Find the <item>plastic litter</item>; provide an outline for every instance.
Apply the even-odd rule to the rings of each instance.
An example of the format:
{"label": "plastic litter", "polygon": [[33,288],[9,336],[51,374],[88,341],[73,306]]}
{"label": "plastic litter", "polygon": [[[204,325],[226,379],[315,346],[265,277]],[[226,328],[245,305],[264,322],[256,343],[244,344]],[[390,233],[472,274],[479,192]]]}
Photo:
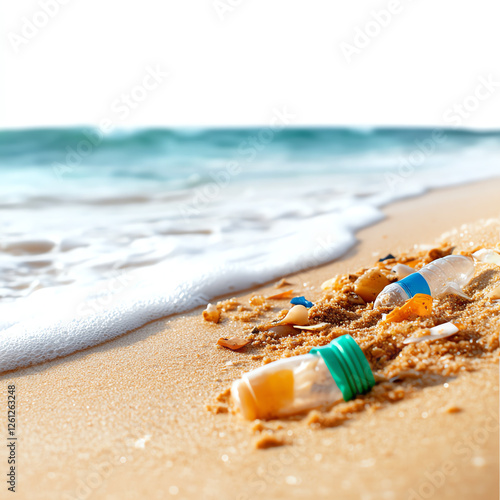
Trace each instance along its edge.
{"label": "plastic litter", "polygon": [[397,258],[396,257],[390,253],[387,256],[380,259],[379,260],[378,262],[382,262],[386,260],[393,259]]}
{"label": "plastic litter", "polygon": [[384,317],[381,323],[398,322],[408,319],[412,316],[430,316],[432,313],[433,298],[429,295],[421,294],[417,294],[406,302],[402,307],[397,307],[390,313]]}
{"label": "plastic litter", "polygon": [[389,307],[403,304],[407,300],[419,293],[437,297],[448,294],[455,294],[467,299],[471,299],[463,291],[461,287],[468,285],[474,274],[474,260],[470,257],[459,255],[451,255],[436,260],[425,266],[421,270],[410,275],[403,279],[384,288],[377,298],[374,307]]}
{"label": "plastic litter", "polygon": [[404,264],[398,263],[390,270],[397,275],[398,280],[400,280],[411,274],[415,273],[416,271],[415,269],[411,267]]}
{"label": "plastic litter", "polygon": [[290,303],[294,305],[302,305],[306,307],[306,308],[310,308],[313,307],[314,304],[306,299],[305,298],[304,296],[299,296],[301,297],[296,297],[291,300]]}
{"label": "plastic litter", "polygon": [[308,354],[282,359],[256,369],[248,373],[232,384],[231,395],[234,411],[248,420],[277,418],[291,415],[332,404],[338,401],[348,401],[357,395],[367,392],[375,385],[375,380],[369,364],[362,351],[350,335],[342,335],[326,346],[313,349]]}

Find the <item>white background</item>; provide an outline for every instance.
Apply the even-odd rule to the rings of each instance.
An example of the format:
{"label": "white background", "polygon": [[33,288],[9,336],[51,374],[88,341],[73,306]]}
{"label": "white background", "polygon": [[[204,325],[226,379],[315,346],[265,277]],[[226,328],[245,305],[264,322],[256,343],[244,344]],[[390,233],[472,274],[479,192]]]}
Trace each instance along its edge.
{"label": "white background", "polygon": [[[20,35],[25,18],[31,20],[40,9],[40,0],[17,0],[3,3],[1,18],[1,58],[2,62],[0,127],[95,124],[112,113],[111,104],[142,81],[148,66],[160,65],[170,76],[118,125],[125,127],[152,125],[178,126],[253,125],[267,123],[273,108],[286,106],[296,117],[296,125],[443,125],[443,112],[473,94],[480,76],[492,75],[500,82],[499,56],[500,40],[498,1],[428,0],[400,0],[400,11],[348,64],[340,46],[341,42],[352,43],[357,28],[364,29],[372,14],[388,7],[389,1],[283,0],[220,0],[230,7],[221,20],[211,0],[68,0],[34,37],[14,51],[12,35]],[[460,126],[500,128],[500,92],[484,101]]]}

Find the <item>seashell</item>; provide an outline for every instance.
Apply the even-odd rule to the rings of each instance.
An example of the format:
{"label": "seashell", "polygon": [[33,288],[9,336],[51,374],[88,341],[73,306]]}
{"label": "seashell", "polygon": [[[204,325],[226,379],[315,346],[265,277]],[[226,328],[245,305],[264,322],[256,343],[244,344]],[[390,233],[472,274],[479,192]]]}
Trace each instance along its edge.
{"label": "seashell", "polygon": [[220,312],[215,305],[209,303],[206,308],[203,312],[203,318],[207,321],[215,323],[218,323],[220,319]]}
{"label": "seashell", "polygon": [[285,280],[287,279],[284,278],[279,281],[280,282],[275,283],[275,288],[281,288],[287,286],[291,286],[292,284]]}
{"label": "seashell", "polygon": [[478,261],[485,263],[489,263],[493,264],[500,265],[500,254],[492,249],[481,249],[473,254],[473,257]]}
{"label": "seashell", "polygon": [[449,322],[434,327],[430,329],[430,334],[420,337],[413,337],[405,339],[402,344],[418,343],[424,341],[431,341],[449,337],[457,333],[459,329],[454,323]]}
{"label": "seashell", "polygon": [[296,305],[290,309],[287,314],[280,323],[283,324],[287,324],[303,326],[308,325],[308,310],[305,306],[301,305]]}
{"label": "seashell", "polygon": [[275,300],[281,300],[291,298],[293,295],[293,289],[291,290],[287,290],[287,291],[276,294],[269,296],[265,297],[268,299]]}
{"label": "seashell", "polygon": [[366,302],[373,302],[379,294],[390,282],[377,268],[372,268],[367,271],[355,282],[354,291]]}
{"label": "seashell", "polygon": [[228,339],[222,337],[218,339],[217,344],[223,347],[233,350],[237,350],[245,346],[251,342],[251,340],[249,339],[244,338],[236,336]]}
{"label": "seashell", "polygon": [[329,323],[318,323],[320,324],[308,325],[310,326],[304,325],[294,325],[293,327],[297,329],[303,330],[307,330],[312,331],[324,329],[325,327],[329,326]]}

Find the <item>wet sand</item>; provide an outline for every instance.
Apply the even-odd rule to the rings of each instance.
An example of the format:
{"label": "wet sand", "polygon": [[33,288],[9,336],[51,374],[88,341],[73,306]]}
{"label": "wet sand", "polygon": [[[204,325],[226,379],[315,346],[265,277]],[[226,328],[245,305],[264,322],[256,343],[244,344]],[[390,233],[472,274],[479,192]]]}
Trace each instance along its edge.
{"label": "wet sand", "polygon": [[[206,325],[199,309],[190,313],[157,321],[108,343],[62,359],[2,375],[1,388],[6,396],[8,384],[15,384],[18,404],[17,429],[18,443],[17,498],[93,498],[97,499],[160,498],[248,499],[259,498],[360,498],[365,499],[498,498],[499,473],[498,392],[498,365],[493,364],[450,380],[439,380],[409,398],[386,406],[374,413],[362,412],[337,428],[313,429],[303,419],[265,424],[291,444],[257,451],[253,443],[260,436],[251,425],[227,414],[214,415],[205,407],[240,374],[260,364],[245,352],[233,352],[214,346],[218,338],[241,332],[242,323],[226,321],[218,325]],[[444,232],[463,224],[500,215],[500,179],[435,192],[386,207],[386,220],[358,233],[359,244],[344,257],[328,265],[288,277],[299,294],[314,300],[321,295],[319,285],[327,278],[373,264],[374,260],[388,253],[409,250],[414,244],[431,243]],[[244,301],[253,293],[274,293],[273,283],[253,291],[236,295]],[[7,472],[6,450],[0,460]],[[5,417],[0,427],[6,436]],[[458,412],[446,411],[456,405]]]}

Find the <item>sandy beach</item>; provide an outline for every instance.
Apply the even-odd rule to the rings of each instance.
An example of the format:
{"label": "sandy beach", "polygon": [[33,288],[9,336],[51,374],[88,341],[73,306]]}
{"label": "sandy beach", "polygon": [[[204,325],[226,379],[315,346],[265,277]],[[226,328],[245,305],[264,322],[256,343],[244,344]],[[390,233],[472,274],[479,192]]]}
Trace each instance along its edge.
{"label": "sandy beach", "polygon": [[[217,338],[240,333],[243,324],[228,320],[214,326],[203,321],[200,308],[189,313],[158,320],[108,343],[44,364],[10,372],[1,376],[2,395],[7,393],[7,385],[15,384],[18,409],[17,433],[19,441],[18,498],[41,499],[73,499],[192,498],[201,499],[306,498],[336,498],[368,500],[498,498],[499,478],[499,379],[498,364],[490,363],[478,370],[427,384],[409,398],[384,406],[376,412],[360,412],[344,424],[330,428],[313,428],[301,418],[265,423],[265,427],[288,444],[260,451],[254,444],[260,430],[230,414],[209,412],[206,407],[240,375],[262,363],[245,352],[234,352],[216,347]],[[415,244],[432,244],[442,233],[500,215],[500,179],[430,192],[421,197],[400,201],[383,209],[386,219],[357,233],[359,243],[343,257],[332,263],[287,277],[297,294],[316,301],[321,295],[320,283],[331,277],[367,266],[386,254],[411,250]],[[254,293],[267,294],[276,290],[272,284],[236,295],[243,303]],[[0,462],[7,468],[5,447]],[[5,418],[0,427],[5,436]]]}

